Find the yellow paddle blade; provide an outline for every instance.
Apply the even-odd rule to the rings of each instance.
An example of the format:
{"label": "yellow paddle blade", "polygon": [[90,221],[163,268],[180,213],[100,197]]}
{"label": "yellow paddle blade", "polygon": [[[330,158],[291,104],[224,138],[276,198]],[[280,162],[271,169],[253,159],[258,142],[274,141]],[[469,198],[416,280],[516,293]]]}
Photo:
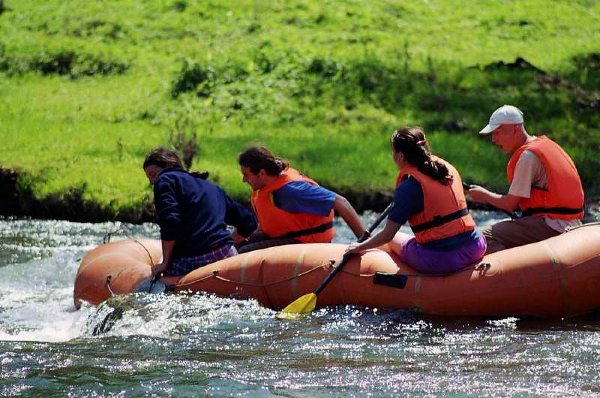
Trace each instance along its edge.
{"label": "yellow paddle blade", "polygon": [[280,312],[276,316],[278,319],[289,320],[298,318],[301,314],[311,313],[315,309],[317,296],[313,293],[309,293],[300,297],[293,302],[287,306]]}
{"label": "yellow paddle blade", "polygon": [[294,313],[288,313],[281,311],[276,314],[276,318],[279,320],[288,321],[292,321],[297,319],[305,315],[306,314]]}

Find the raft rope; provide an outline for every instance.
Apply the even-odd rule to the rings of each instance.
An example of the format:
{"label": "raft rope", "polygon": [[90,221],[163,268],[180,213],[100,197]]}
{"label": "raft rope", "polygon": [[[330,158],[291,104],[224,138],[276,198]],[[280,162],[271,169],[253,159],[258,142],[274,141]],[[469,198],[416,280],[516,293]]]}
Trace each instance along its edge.
{"label": "raft rope", "polygon": [[[330,268],[335,264],[335,260],[329,260],[327,263],[319,265],[308,270],[288,278],[265,284],[252,283],[248,282],[237,281],[219,276],[219,270],[215,270],[211,274],[199,279],[184,283],[178,284],[178,288],[184,288],[209,279],[214,278],[227,283],[231,283],[245,286],[262,288],[282,284],[311,273],[321,268]],[[482,263],[469,266],[455,272],[444,274],[431,274],[409,273],[402,273],[397,275],[409,277],[434,278],[442,277],[457,273],[476,270],[485,272],[491,265],[487,263]],[[377,273],[363,274],[357,274],[343,270],[340,272],[353,277],[366,277],[370,278],[374,277]]]}
{"label": "raft rope", "polygon": [[149,251],[145,245],[143,244],[137,239],[129,234],[127,230],[122,227],[115,230],[106,233],[103,238],[103,244],[111,243],[110,242],[112,236],[120,232],[125,232],[125,234],[124,234],[126,238],[131,240],[140,245],[146,252],[147,253],[150,260],[150,265],[154,264],[152,257]]}
{"label": "raft rope", "polygon": [[111,279],[112,279],[112,275],[108,275],[105,282],[105,288],[106,286],[108,290],[112,297],[116,296],[116,295],[113,291],[110,285]]}
{"label": "raft rope", "polygon": [[[146,252],[149,258],[151,266],[154,262],[152,257],[147,247],[137,239],[129,235],[124,228],[119,228],[115,230],[107,233],[103,236],[103,244],[108,244],[110,241],[113,235],[119,232],[124,231],[126,232],[125,235],[126,238],[140,245]],[[112,279],[112,275],[110,273],[105,280],[105,286],[110,293],[112,297],[116,296],[112,289],[110,285]]]}
{"label": "raft rope", "polygon": [[330,268],[336,262],[333,260],[329,260],[326,264],[322,264],[303,272],[288,278],[283,279],[273,282],[266,284],[261,284],[246,282],[236,281],[219,276],[219,270],[215,270],[211,274],[199,279],[185,283],[178,284],[178,287],[183,287],[193,285],[211,278],[215,278],[222,281],[230,283],[234,283],[240,285],[255,287],[265,287],[275,285],[282,283],[287,282],[302,276],[306,275],[315,271],[321,268]]}
{"label": "raft rope", "polygon": [[[117,229],[106,233],[103,238],[102,241],[103,244],[105,244],[109,243],[113,235],[123,231],[125,231],[125,229],[121,227]],[[124,235],[129,238],[128,232]]]}
{"label": "raft rope", "polygon": [[145,245],[135,238],[129,237],[129,239],[133,240],[133,241],[141,246],[146,252],[148,256],[150,261],[150,265],[154,265],[154,263],[151,255],[149,251]]}

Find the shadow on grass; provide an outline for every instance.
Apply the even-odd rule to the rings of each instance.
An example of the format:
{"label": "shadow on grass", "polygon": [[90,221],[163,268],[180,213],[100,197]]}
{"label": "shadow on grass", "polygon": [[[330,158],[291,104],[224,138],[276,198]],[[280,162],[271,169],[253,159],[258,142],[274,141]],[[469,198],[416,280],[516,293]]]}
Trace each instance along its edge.
{"label": "shadow on grass", "polygon": [[[198,103],[212,98],[211,112],[221,112],[224,118],[238,117],[242,121],[248,119],[264,118],[267,126],[282,118],[288,123],[309,126],[322,124],[323,111],[336,112],[351,111],[365,105],[381,110],[386,114],[397,115],[409,112],[412,123],[423,126],[427,132],[439,132],[475,135],[486,123],[492,111],[502,104],[513,104],[524,110],[527,130],[533,135],[547,134],[571,153],[580,171],[585,186],[597,185],[600,163],[596,155],[600,149],[600,135],[597,127],[600,123],[599,53],[583,54],[571,59],[572,68],[563,75],[547,73],[521,57],[510,63],[500,62],[487,65],[466,68],[454,63],[437,61],[429,58],[419,70],[413,69],[408,58],[380,59],[369,55],[349,60],[320,57],[305,58],[295,53],[282,53],[266,47],[255,53],[254,64],[264,66],[251,71],[245,69],[243,60],[224,59],[209,65],[186,60],[172,83],[172,94],[175,98],[184,92],[196,93]],[[343,118],[332,118],[331,131],[347,131]],[[282,110],[282,97],[289,106]]]}

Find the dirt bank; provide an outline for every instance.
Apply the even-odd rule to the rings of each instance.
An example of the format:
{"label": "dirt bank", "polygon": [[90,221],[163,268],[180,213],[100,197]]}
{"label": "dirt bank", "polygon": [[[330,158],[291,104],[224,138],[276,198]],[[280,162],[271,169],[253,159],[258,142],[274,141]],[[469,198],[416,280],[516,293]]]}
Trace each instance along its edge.
{"label": "dirt bank", "polygon": [[[154,221],[154,210],[151,203],[145,203],[138,209],[124,210],[117,212],[112,209],[103,207],[96,203],[84,200],[83,193],[80,189],[73,189],[41,199],[36,198],[30,188],[18,186],[19,173],[14,170],[0,168],[0,216],[30,217],[40,219],[58,219],[79,222],[93,222],[116,221],[135,223],[150,222]],[[372,191],[361,192],[340,190],[337,192],[346,197],[355,207],[358,212],[369,210],[380,212],[392,201],[392,192]],[[588,198],[586,205],[586,217],[584,221],[588,222],[600,220],[600,197]],[[476,203],[469,203],[469,208],[476,209],[491,210],[490,207]]]}
{"label": "dirt bank", "polygon": [[140,210],[129,210],[116,212],[112,209],[103,207],[96,203],[84,200],[83,193],[80,189],[73,189],[41,199],[36,198],[31,189],[18,184],[19,173],[14,170],[0,168],[0,215],[7,216],[28,217],[42,219],[58,219],[79,222],[121,221],[125,222],[138,223],[154,220],[153,208],[149,203]]}

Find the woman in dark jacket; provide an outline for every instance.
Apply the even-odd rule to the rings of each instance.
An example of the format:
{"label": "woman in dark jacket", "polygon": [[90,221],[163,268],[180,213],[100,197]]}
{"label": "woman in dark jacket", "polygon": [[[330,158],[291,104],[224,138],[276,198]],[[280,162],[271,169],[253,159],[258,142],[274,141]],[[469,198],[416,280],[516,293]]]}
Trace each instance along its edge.
{"label": "woman in dark jacket", "polygon": [[[164,148],[156,148],[147,155],[143,164],[143,168],[149,181],[154,187],[154,203],[161,236],[163,256],[161,263],[153,265],[152,270],[153,275],[161,273],[168,275],[184,275],[199,267],[238,254],[233,243],[249,236],[258,227],[253,212],[228,197],[222,189],[205,180],[205,176],[198,173],[190,173],[185,170],[177,154]],[[231,234],[226,225],[231,225],[236,228]]]}

